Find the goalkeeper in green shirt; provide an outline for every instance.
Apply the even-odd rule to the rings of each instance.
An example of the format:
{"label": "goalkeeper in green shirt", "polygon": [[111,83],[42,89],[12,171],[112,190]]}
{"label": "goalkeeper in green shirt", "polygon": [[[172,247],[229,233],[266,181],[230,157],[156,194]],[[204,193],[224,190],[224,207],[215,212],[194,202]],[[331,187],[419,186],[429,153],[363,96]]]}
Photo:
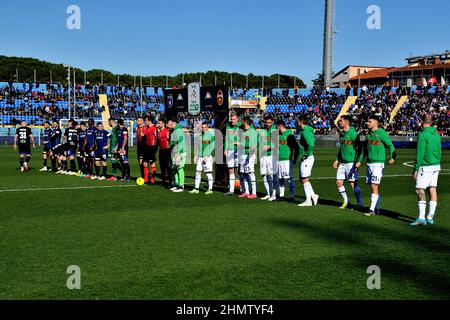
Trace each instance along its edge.
{"label": "goalkeeper in green shirt", "polygon": [[[418,198],[419,216],[417,220],[410,225],[415,226],[424,226],[428,224],[433,225],[434,223],[434,217],[437,205],[437,186],[439,173],[441,169],[440,163],[442,155],[441,146],[441,139],[435,127],[432,126],[433,122],[433,117],[430,115],[425,115],[422,121],[423,128],[418,137],[417,145],[416,160],[414,170],[413,177],[416,182],[416,193]],[[429,212],[426,218],[426,191],[427,189],[430,197],[429,206]]]}
{"label": "goalkeeper in green shirt", "polygon": [[117,179],[117,169],[122,170],[121,167],[120,161],[118,160],[119,156],[114,150],[116,149],[118,142],[118,132],[120,128],[115,119],[113,118],[108,119],[109,125],[112,129],[110,134],[110,138],[109,157],[111,161],[112,167],[112,176],[107,180],[110,181],[116,181]]}
{"label": "goalkeeper in green shirt", "polygon": [[172,176],[174,181],[174,187],[170,189],[172,191],[176,193],[184,192],[185,172],[185,166],[187,155],[187,148],[186,144],[185,133],[182,127],[178,122],[177,118],[175,117],[168,121],[168,126],[171,130],[169,147],[171,151],[172,172]]}
{"label": "goalkeeper in green shirt", "polygon": [[[373,216],[380,212],[380,200],[379,187],[383,174],[386,158],[386,149],[389,149],[389,164],[394,164],[396,156],[395,148],[388,134],[381,126],[381,119],[375,115],[369,116],[368,125],[369,133],[367,133],[364,151],[364,157],[367,161],[367,169],[366,182],[371,185],[371,203],[369,211],[365,216]],[[361,166],[361,161],[358,161],[357,167]]]}
{"label": "goalkeeper in green shirt", "polygon": [[194,163],[197,163],[196,169],[195,184],[195,188],[189,193],[198,195],[201,181],[201,176],[202,172],[206,173],[208,180],[208,189],[205,194],[208,195],[212,195],[213,193],[212,188],[213,190],[213,155],[215,148],[215,137],[214,132],[210,132],[209,126],[207,122],[204,122],[201,126],[201,132],[195,140],[200,140],[198,144],[198,149],[194,157]]}

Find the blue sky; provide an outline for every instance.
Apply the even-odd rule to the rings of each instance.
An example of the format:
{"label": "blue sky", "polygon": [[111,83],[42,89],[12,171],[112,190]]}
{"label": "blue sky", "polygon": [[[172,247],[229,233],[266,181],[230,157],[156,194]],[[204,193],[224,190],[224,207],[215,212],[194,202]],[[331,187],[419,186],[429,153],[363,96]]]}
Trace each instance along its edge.
{"label": "blue sky", "polygon": [[[19,2],[11,1],[0,1],[0,25],[2,32],[0,51],[1,55],[32,57],[53,62],[70,64],[84,69],[101,68],[117,73],[126,73],[140,75],[177,74],[183,72],[215,70],[244,73],[267,74],[279,73],[296,75],[309,83],[322,68],[322,43],[324,0],[280,0],[276,1],[232,0],[223,1],[211,0],[139,0],[117,1],[95,0],[28,0]],[[450,1],[426,2],[419,0],[336,0],[336,16],[335,25],[338,31],[335,38],[333,68],[335,72],[349,64],[392,66],[404,65],[406,56],[450,50],[450,20],[447,15],[450,10]],[[66,25],[66,8],[73,3],[81,8],[81,30],[67,30]],[[368,16],[366,12],[368,5],[378,5],[381,9],[382,30],[370,30],[365,26]]]}

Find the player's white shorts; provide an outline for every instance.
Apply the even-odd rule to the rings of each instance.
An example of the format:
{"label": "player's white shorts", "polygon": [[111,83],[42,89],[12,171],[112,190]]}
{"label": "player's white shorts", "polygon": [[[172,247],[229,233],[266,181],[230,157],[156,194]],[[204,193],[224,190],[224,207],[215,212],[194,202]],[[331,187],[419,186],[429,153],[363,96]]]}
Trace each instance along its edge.
{"label": "player's white shorts", "polygon": [[437,165],[433,166],[428,166],[420,167],[418,171],[416,185],[416,189],[426,189],[430,187],[437,187],[439,173],[441,169],[440,165]]}
{"label": "player's white shorts", "polygon": [[300,165],[300,177],[303,178],[309,178],[311,175],[313,167],[315,160],[314,155],[312,155],[302,161]]}
{"label": "player's white shorts", "polygon": [[353,182],[357,179],[357,175],[355,173],[355,164],[353,163],[340,163],[338,168],[337,170],[336,179],[339,180],[348,180],[349,182]]}
{"label": "player's white shorts", "polygon": [[227,151],[227,154],[226,159],[228,168],[235,168],[239,167],[239,160],[238,151],[236,151],[230,150],[232,151]]}
{"label": "player's white shorts", "polygon": [[291,161],[289,160],[278,161],[278,178],[281,179],[288,179],[292,178],[292,168]]}
{"label": "player's white shorts", "polygon": [[374,184],[379,185],[383,176],[384,167],[384,163],[373,163],[367,165],[366,183],[369,184]]}
{"label": "player's white shorts", "polygon": [[198,158],[197,162],[196,171],[199,172],[211,173],[213,170],[213,156],[209,157]]}
{"label": "player's white shorts", "polygon": [[252,154],[248,155],[241,155],[239,161],[240,168],[240,172],[245,173],[254,173],[255,161],[256,156],[255,154]]}
{"label": "player's white shorts", "polygon": [[273,160],[273,156],[271,155],[269,156],[265,156],[261,157],[260,162],[260,174],[263,175],[272,175],[276,174],[277,170],[276,166],[274,166]]}

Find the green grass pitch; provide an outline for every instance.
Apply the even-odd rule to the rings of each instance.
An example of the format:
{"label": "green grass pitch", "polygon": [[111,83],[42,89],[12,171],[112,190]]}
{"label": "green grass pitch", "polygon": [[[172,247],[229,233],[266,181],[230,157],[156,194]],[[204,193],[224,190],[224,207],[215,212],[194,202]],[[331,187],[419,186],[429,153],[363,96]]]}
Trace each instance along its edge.
{"label": "green grass pitch", "polygon": [[[23,173],[17,170],[18,164],[16,153],[11,148],[1,147],[0,153],[0,299],[414,299],[450,299],[450,180],[450,151],[443,152],[443,171],[439,181],[439,201],[435,225],[417,229],[410,227],[409,222],[417,216],[417,204],[410,168],[402,164],[414,160],[414,150],[399,150],[397,164],[386,167],[381,187],[382,207],[387,211],[387,215],[369,218],[356,211],[337,209],[341,200],[334,183],[335,170],[331,166],[336,149],[321,149],[317,150],[312,184],[321,198],[320,205],[312,208],[301,208],[289,203],[274,203],[223,196],[219,191],[209,198],[204,195],[174,194],[160,187],[138,187],[129,182],[130,187],[96,188],[106,186],[124,186],[121,182],[90,181],[76,177],[39,172],[41,152],[36,148],[31,163],[32,171]],[[66,289],[67,268],[71,264],[81,268],[81,290]],[[366,283],[369,276],[366,271],[369,265],[378,265],[381,270],[381,290],[369,290]],[[369,205],[369,188],[361,183],[365,206]],[[130,156],[133,176],[138,172],[133,149]],[[193,166],[188,166],[187,183],[192,186]],[[302,200],[303,190],[297,184],[298,201]]]}

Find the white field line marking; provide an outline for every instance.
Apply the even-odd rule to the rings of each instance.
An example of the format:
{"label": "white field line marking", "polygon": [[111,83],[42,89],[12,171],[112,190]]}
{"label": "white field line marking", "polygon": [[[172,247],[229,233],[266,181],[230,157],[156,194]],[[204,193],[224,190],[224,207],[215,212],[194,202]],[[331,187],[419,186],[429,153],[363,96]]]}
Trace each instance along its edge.
{"label": "white field line marking", "polygon": [[[403,165],[411,168],[412,168],[416,167],[414,166],[415,162],[414,161],[410,161],[408,162],[404,162]],[[441,169],[441,171],[450,171],[450,169]],[[442,173],[441,174],[442,176]]]}
{"label": "white field line marking", "polygon": [[76,190],[93,189],[97,189],[118,188],[137,187],[137,185],[118,185],[116,186],[96,186],[76,187],[56,187],[38,188],[18,189],[0,189],[0,193],[11,192],[36,191],[49,191],[56,190],[54,191],[63,190]]}

